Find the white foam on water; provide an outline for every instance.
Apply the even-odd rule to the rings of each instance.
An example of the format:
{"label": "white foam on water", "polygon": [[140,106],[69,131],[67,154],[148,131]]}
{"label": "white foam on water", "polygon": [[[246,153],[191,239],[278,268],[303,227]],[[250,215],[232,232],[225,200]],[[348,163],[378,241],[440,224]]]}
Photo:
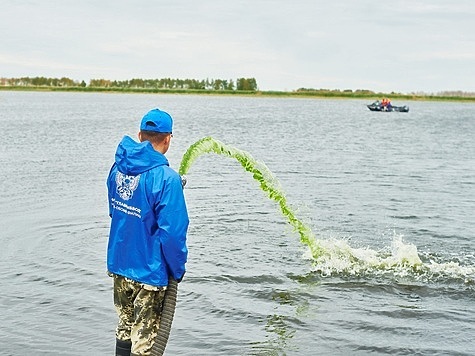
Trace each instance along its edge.
{"label": "white foam on water", "polygon": [[316,239],[313,243],[319,247],[313,251],[318,250],[320,254],[314,255],[308,249],[303,257],[312,261],[312,270],[324,276],[346,275],[353,276],[366,276],[371,275],[376,276],[390,273],[397,278],[408,277],[416,280],[435,281],[442,279],[456,279],[468,284],[473,284],[475,280],[475,266],[465,266],[457,262],[450,262],[440,263],[433,261],[423,261],[416,246],[403,240],[403,236],[394,236],[390,247],[384,251],[377,251],[368,247],[364,248],[353,248],[346,240],[333,238],[327,239]]}

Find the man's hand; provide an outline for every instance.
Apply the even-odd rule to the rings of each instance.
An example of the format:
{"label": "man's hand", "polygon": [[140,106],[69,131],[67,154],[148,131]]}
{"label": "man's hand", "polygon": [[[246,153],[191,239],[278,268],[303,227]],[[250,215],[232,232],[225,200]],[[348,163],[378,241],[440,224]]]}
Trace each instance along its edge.
{"label": "man's hand", "polygon": [[182,175],[181,177],[180,175],[182,186],[182,188],[184,188],[187,182],[187,180],[186,176]]}

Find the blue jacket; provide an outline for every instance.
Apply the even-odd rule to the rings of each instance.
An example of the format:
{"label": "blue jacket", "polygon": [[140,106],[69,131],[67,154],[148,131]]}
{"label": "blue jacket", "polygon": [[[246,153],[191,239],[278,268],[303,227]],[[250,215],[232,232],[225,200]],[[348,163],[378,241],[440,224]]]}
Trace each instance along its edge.
{"label": "blue jacket", "polygon": [[169,275],[178,280],[184,276],[188,252],[186,244],[186,235],[189,222],[180,176],[169,166],[168,161],[164,155],[156,151],[148,141],[138,143],[126,135],[119,144],[115,156],[115,162],[110,171],[107,183],[111,223],[107,255],[107,263],[108,271],[131,279],[135,281],[155,286],[167,286]]}

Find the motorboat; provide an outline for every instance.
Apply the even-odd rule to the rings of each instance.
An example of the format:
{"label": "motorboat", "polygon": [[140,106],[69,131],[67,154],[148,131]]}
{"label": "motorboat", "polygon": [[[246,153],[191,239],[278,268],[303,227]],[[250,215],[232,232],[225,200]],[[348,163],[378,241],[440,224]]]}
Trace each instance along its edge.
{"label": "motorboat", "polygon": [[409,112],[409,107],[405,105],[403,106],[394,106],[390,103],[383,105],[383,103],[378,100],[379,101],[376,101],[371,104],[367,105],[368,109],[372,111],[391,112]]}

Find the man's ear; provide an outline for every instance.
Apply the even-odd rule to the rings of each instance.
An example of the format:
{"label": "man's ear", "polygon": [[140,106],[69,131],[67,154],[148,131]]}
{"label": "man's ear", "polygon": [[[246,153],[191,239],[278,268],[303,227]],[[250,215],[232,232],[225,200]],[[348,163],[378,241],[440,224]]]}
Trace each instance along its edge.
{"label": "man's ear", "polygon": [[142,141],[142,136],[140,130],[138,133],[138,138],[141,143]]}

